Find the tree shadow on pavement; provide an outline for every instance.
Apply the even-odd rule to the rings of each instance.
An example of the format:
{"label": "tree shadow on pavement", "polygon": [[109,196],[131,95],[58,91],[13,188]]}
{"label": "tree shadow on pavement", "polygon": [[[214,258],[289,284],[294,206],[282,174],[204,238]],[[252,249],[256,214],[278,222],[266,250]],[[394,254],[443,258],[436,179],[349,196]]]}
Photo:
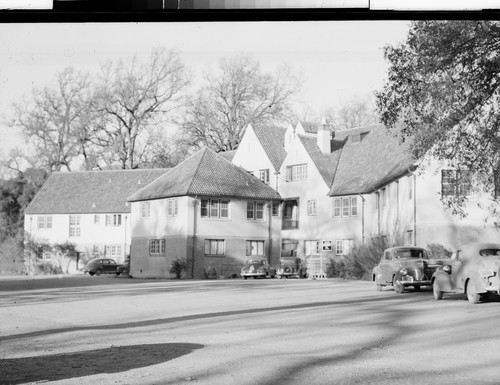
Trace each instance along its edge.
{"label": "tree shadow on pavement", "polygon": [[164,344],[150,344],[123,346],[113,346],[109,348],[80,352],[7,359],[0,360],[0,384],[20,384],[30,382],[38,382],[55,381],[98,374],[117,373],[148,366],[163,363],[190,353],[196,349],[200,349],[204,345],[188,343],[168,343]]}

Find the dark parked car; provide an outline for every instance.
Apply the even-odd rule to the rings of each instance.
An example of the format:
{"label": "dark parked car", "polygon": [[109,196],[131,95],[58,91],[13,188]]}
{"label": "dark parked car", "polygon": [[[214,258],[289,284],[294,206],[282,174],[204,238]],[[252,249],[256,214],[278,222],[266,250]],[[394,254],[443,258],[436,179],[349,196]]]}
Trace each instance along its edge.
{"label": "dark parked car", "polygon": [[[114,259],[106,258],[96,258],[91,260],[87,263],[83,269],[84,273],[88,273],[92,276],[95,275],[99,276],[102,274],[113,274],[120,275],[123,271],[123,266],[127,265],[127,271],[128,269],[128,264],[118,264]],[[120,270],[117,269],[120,267]]]}
{"label": "dark parked car", "polygon": [[463,246],[453,254],[449,264],[438,269],[432,277],[434,299],[441,300],[444,293],[465,293],[469,302],[475,304],[481,301],[484,296],[500,294],[500,244],[496,243],[472,243]]}
{"label": "dark parked car", "polygon": [[280,266],[276,272],[277,277],[281,279],[282,277],[289,278],[289,277],[306,278],[307,276],[307,267],[303,266],[300,258],[296,257],[292,257],[286,256],[288,257],[281,257],[280,262]]}
{"label": "dark parked car", "polygon": [[385,250],[378,266],[373,269],[372,278],[376,284],[377,290],[381,290],[385,286],[393,286],[395,293],[403,293],[407,287],[412,287],[416,291],[420,290],[421,286],[431,286],[431,278],[437,268],[443,264],[442,260],[438,259],[429,259],[428,253],[426,249],[420,247],[404,246],[390,248]]}
{"label": "dark parked car", "polygon": [[268,264],[267,260],[262,258],[253,258],[247,260],[244,266],[241,270],[240,274],[245,280],[249,277],[259,278],[260,277],[264,278],[269,277],[274,278],[276,274],[276,269],[272,267]]}

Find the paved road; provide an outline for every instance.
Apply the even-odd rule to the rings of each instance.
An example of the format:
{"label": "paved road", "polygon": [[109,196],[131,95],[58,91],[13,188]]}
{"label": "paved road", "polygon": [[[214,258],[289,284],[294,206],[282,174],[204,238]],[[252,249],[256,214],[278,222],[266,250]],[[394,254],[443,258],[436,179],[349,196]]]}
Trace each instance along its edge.
{"label": "paved road", "polygon": [[472,306],[460,296],[448,296],[442,301],[433,301],[431,291],[398,295],[391,290],[376,292],[372,283],[335,280],[271,280],[171,281],[79,276],[70,278],[35,280],[0,280],[0,383],[16,384],[47,381],[56,384],[270,384],[500,384],[500,330],[499,326],[500,301],[495,300]]}

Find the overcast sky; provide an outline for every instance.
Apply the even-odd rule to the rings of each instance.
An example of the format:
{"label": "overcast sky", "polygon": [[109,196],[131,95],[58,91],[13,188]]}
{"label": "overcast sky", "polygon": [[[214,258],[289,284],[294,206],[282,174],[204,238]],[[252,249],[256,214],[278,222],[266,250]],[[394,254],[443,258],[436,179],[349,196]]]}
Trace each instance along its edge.
{"label": "overcast sky", "polygon": [[199,78],[203,69],[216,66],[221,57],[241,53],[250,54],[257,59],[265,70],[272,71],[284,62],[303,74],[304,82],[302,96],[304,103],[318,111],[328,107],[334,107],[356,96],[364,97],[381,88],[386,74],[387,64],[384,60],[382,48],[386,45],[404,41],[409,23],[405,21],[313,21],[309,22],[255,22],[151,23],[11,24],[0,24],[0,150],[5,152],[14,146],[22,146],[24,142],[19,133],[7,128],[4,119],[11,116],[11,104],[25,95],[30,95],[32,87],[42,87],[52,81],[57,73],[68,65],[84,71],[96,71],[105,60],[134,55],[146,58],[153,47],[161,45],[178,50],[194,78]]}

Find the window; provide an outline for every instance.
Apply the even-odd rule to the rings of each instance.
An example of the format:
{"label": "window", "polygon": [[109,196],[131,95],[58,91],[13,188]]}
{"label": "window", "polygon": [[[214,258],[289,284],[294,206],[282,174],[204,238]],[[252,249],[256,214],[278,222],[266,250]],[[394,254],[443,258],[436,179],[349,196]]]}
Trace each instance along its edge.
{"label": "window", "polygon": [[225,253],[225,241],[222,239],[205,239],[205,255],[224,255]]}
{"label": "window", "polygon": [[317,201],[315,200],[311,200],[307,201],[307,213],[309,216],[313,216],[317,215]]}
{"label": "window", "polygon": [[149,254],[152,255],[164,254],[165,252],[165,239],[152,239],[150,240],[149,241]]}
{"label": "window", "polygon": [[202,218],[229,218],[229,206],[230,200],[206,199],[201,199],[200,214]]}
{"label": "window", "polygon": [[256,202],[248,201],[247,204],[247,219],[262,220],[264,219],[264,203],[262,202]]}
{"label": "window", "polygon": [[36,248],[36,258],[39,260],[45,260],[50,261],[52,256],[51,247],[47,245],[38,245]]}
{"label": "window", "polygon": [[264,170],[259,170],[259,172],[260,180],[266,184],[269,184],[270,178],[269,169],[262,169]]}
{"label": "window", "polygon": [[308,256],[315,255],[319,255],[320,253],[320,241],[318,240],[306,240],[305,243],[305,255]]}
{"label": "window", "polygon": [[336,246],[335,251],[336,255],[347,255],[350,251],[354,245],[354,241],[349,239],[346,239],[342,240],[336,240]]}
{"label": "window", "polygon": [[246,256],[264,256],[264,241],[246,241]]}
{"label": "window", "polygon": [[307,164],[303,164],[299,165],[287,166],[286,171],[286,180],[287,182],[294,181],[298,181],[307,180]]}
{"label": "window", "polygon": [[107,214],[106,217],[105,225],[109,227],[114,227],[121,226],[121,221],[122,215],[120,214]]}
{"label": "window", "polygon": [[122,246],[120,245],[106,245],[105,248],[105,256],[108,257],[117,257],[122,256]]}
{"label": "window", "polygon": [[460,195],[467,196],[471,195],[471,172],[464,170],[441,170],[441,191],[442,197],[449,197],[456,196]]}
{"label": "window", "polygon": [[99,224],[100,222],[100,215],[96,214],[94,216],[94,224]]}
{"label": "window", "polygon": [[79,237],[81,234],[81,227],[80,229],[81,221],[81,216],[79,215],[70,215],[69,220],[69,236],[72,237]]}
{"label": "window", "polygon": [[178,214],[178,200],[176,199],[168,199],[167,202],[167,216],[177,216]]}
{"label": "window", "polygon": [[37,228],[40,229],[48,229],[52,228],[52,216],[43,216],[43,215],[37,217]]}
{"label": "window", "polygon": [[280,203],[278,202],[272,202],[272,216],[279,216],[280,207]]}
{"label": "window", "polygon": [[357,216],[358,210],[357,201],[357,197],[343,197],[341,198],[334,198],[333,203],[333,217],[344,217]]}
{"label": "window", "polygon": [[145,219],[150,217],[150,202],[140,202],[140,217],[141,219]]}

